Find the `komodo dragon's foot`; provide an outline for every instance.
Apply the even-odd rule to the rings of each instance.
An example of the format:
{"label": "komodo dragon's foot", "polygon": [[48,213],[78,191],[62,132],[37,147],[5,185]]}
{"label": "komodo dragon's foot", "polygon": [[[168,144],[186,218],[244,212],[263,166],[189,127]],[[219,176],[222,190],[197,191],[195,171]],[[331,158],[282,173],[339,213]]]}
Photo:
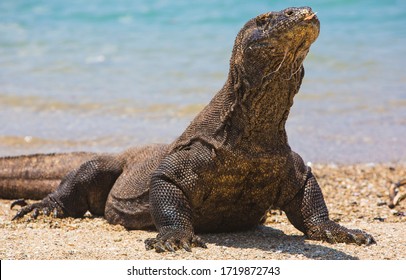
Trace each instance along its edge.
{"label": "komodo dragon's foot", "polygon": [[150,238],[145,240],[145,246],[147,250],[155,249],[155,251],[159,253],[167,251],[173,252],[180,249],[183,249],[191,253],[191,247],[198,247],[207,248],[206,244],[197,236],[192,233],[193,232],[189,232],[182,230],[173,230],[163,234],[158,234],[157,238]]}
{"label": "komodo dragon's foot", "polygon": [[368,234],[361,230],[355,229],[348,229],[330,220],[326,222],[312,227],[307,231],[307,235],[310,239],[326,241],[330,243],[355,243],[358,245],[367,245],[376,244],[376,242],[372,235]]}
{"label": "komodo dragon's foot", "polygon": [[27,214],[32,212],[32,218],[37,218],[41,214],[48,216],[52,213],[53,216],[60,218],[65,217],[64,211],[62,209],[57,203],[46,197],[41,201],[37,203],[29,204],[23,199],[17,200],[11,203],[10,209],[17,205],[22,207],[12,219],[13,220],[19,219],[23,217]]}

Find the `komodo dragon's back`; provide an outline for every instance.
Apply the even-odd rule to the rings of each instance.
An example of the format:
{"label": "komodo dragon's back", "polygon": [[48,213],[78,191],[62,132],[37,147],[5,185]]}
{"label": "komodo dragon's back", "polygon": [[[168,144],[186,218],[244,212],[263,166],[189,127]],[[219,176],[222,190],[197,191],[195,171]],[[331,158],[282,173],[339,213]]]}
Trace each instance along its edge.
{"label": "komodo dragon's back", "polygon": [[[159,231],[157,237],[145,241],[146,248],[160,252],[181,249],[190,250],[194,246],[206,247],[204,243],[194,232],[232,231],[246,229],[259,224],[268,209],[282,209],[292,224],[312,239],[361,244],[371,244],[375,242],[372,236],[360,230],[347,229],[330,220],[321,190],[310,168],[305,165],[301,157],[289,147],[285,126],[294,97],[299,90],[304,74],[303,62],[312,44],[318,37],[320,25],[315,13],[307,6],[262,14],[248,21],[237,35],[231,57],[228,77],[223,87],[186,129],[184,133],[171,144],[135,148],[117,155],[100,155],[86,161],[63,178],[56,190],[39,202],[22,207],[13,218],[18,219],[31,212],[36,216],[53,212],[56,217],[81,217],[87,211],[97,215],[103,215],[111,224],[120,224],[130,229],[154,227]],[[21,200],[13,204],[25,205]]]}

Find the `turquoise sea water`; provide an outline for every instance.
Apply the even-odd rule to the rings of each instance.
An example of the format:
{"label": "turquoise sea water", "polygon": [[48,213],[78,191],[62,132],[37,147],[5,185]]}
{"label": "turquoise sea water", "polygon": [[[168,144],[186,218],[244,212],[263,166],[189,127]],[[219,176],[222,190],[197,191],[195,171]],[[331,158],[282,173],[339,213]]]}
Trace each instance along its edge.
{"label": "turquoise sea water", "polygon": [[126,0],[116,1],[0,0],[0,155],[14,155],[26,153],[86,150],[109,152],[118,152],[130,146],[154,142],[169,142],[178,136],[199,111],[223,85],[228,71],[228,62],[235,35],[245,22],[258,14],[291,6],[311,6],[321,20],[321,33],[305,62],[306,74],[300,93],[296,98],[287,126],[290,144],[307,162],[351,162],[406,161],[406,1],[399,0],[273,1],[252,1]]}

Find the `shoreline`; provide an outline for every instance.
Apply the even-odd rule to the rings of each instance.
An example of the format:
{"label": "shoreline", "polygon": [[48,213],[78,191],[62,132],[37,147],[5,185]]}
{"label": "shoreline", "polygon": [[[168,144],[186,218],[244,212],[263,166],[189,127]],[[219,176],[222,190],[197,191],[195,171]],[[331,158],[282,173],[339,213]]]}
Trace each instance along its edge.
{"label": "shoreline", "polygon": [[[148,141],[132,144],[117,146],[106,146],[105,143],[99,144],[97,139],[93,139],[74,142],[67,140],[56,141],[40,139],[31,136],[21,137],[14,137],[0,136],[0,140],[4,141],[0,145],[0,157],[12,157],[39,154],[69,153],[80,152],[88,152],[104,154],[118,154],[135,147],[141,147],[152,144],[169,144],[173,142],[176,137],[171,138],[166,141],[152,141]],[[337,160],[338,149],[334,151],[334,156],[324,157],[317,157],[312,161],[311,156],[307,155],[308,150],[304,152],[293,147],[292,150],[300,155],[306,164],[313,164],[321,166],[333,166],[376,165],[383,165],[402,166],[406,167],[406,157],[401,154],[394,156],[388,156],[385,158],[372,158],[366,161],[364,157],[353,159],[346,157]],[[12,137],[14,141],[19,141],[19,145],[5,145]],[[108,143],[113,140],[109,138]],[[350,154],[349,150],[345,153]],[[328,159],[333,157],[335,159]]]}
{"label": "shoreline", "polygon": [[[308,240],[288,222],[286,216],[278,211],[270,211],[265,224],[249,231],[200,235],[207,243],[209,249],[194,248],[192,253],[181,251],[174,253],[157,253],[145,250],[143,240],[155,236],[157,232],[147,231],[128,231],[117,225],[110,225],[102,218],[88,216],[80,219],[55,219],[48,217],[40,217],[36,220],[27,217],[15,222],[10,221],[15,210],[9,210],[10,200],[0,200],[0,233],[4,238],[0,248],[0,259],[4,260],[27,259],[31,260],[38,259],[46,260],[53,259],[65,260],[69,259],[108,260],[143,259],[164,260],[181,259],[210,259],[214,260],[229,259],[255,260],[260,259],[300,260],[305,259],[338,259],[385,260],[406,259],[406,216],[406,201],[402,201],[393,210],[388,207],[390,185],[406,177],[406,164],[395,163],[367,164],[311,164],[312,169],[322,189],[331,219],[350,228],[357,228],[367,231],[375,237],[377,244],[369,246],[359,246],[351,244],[330,244],[325,242]],[[405,193],[404,187],[401,192]]]}

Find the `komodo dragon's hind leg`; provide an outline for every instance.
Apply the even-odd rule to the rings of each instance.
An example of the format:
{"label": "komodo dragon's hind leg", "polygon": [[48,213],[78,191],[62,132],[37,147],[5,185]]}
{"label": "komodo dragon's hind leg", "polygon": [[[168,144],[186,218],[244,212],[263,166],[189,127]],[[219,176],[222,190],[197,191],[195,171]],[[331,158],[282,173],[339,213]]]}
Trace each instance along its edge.
{"label": "komodo dragon's hind leg", "polygon": [[314,176],[309,168],[304,188],[300,191],[292,201],[282,209],[286,214],[291,223],[298,229],[306,234],[310,239],[321,240],[331,243],[355,243],[359,245],[364,244],[368,245],[376,243],[372,236],[360,230],[352,229],[348,229],[340,225],[329,219],[328,211],[320,188]]}
{"label": "komodo dragon's hind leg", "polygon": [[23,206],[12,219],[14,220],[20,218],[31,212],[35,219],[41,213],[45,215],[52,213],[57,217],[81,217],[88,211],[96,215],[103,215],[105,207],[106,200],[109,193],[116,180],[122,172],[122,164],[116,157],[108,155],[101,155],[84,163],[77,169],[72,171],[62,180],[57,189],[46,197],[40,202],[29,205],[23,200],[17,200],[11,204],[11,209],[16,205]]}

